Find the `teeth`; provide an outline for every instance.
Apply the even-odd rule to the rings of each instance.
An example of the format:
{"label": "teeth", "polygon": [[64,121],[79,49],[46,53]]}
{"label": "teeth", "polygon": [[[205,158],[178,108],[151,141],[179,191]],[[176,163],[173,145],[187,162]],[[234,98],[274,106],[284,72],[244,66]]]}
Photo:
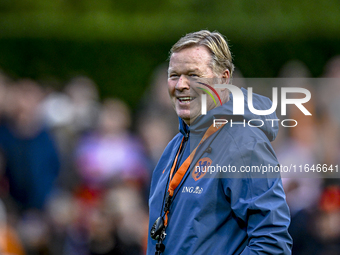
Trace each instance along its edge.
{"label": "teeth", "polygon": [[190,101],[194,98],[190,97],[182,97],[178,99],[182,101],[186,101],[190,100]]}

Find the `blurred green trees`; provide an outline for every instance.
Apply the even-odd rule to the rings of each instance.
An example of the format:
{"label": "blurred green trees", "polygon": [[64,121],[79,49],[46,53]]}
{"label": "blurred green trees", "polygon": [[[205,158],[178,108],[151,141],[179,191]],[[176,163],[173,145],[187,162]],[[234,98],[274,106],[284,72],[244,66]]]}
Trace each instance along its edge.
{"label": "blurred green trees", "polygon": [[219,30],[224,32],[234,39],[262,41],[277,39],[284,40],[288,37],[295,37],[300,39],[312,36],[339,37],[340,33],[340,2],[336,0],[330,0],[321,2],[316,0],[274,0],[270,1],[260,0],[236,0],[232,1],[218,0],[163,0],[159,1],[153,0],[142,1],[134,0],[115,1],[111,0],[60,0],[56,1],[36,0],[0,0],[0,37],[27,37],[75,39],[90,39],[162,41],[175,38],[184,33],[206,27]]}
{"label": "blurred green trees", "polygon": [[169,48],[181,36],[188,32],[201,29],[218,30],[228,37],[235,59],[235,63],[245,76],[260,77],[275,77],[282,64],[292,58],[304,61],[311,70],[314,76],[320,76],[324,65],[329,58],[340,53],[340,1],[330,0],[322,2],[314,0],[274,0],[270,1],[260,0],[236,0],[232,1],[212,0],[149,0],[145,1],[133,0],[118,1],[114,0],[0,0],[0,67],[11,74],[20,77],[26,76],[38,79],[56,78],[62,82],[75,75],[80,74],[88,75],[98,83],[102,96],[115,96],[122,97],[134,107],[148,83],[151,73],[157,65],[166,61]]}

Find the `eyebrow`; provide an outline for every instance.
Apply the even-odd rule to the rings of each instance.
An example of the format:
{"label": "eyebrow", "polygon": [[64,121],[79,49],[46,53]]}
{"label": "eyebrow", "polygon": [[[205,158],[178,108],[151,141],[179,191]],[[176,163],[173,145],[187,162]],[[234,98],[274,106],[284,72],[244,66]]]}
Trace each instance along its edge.
{"label": "eyebrow", "polygon": [[[193,68],[195,69],[190,69],[186,71],[186,73],[195,72],[201,73],[201,71],[197,68]],[[173,69],[169,68],[168,71],[168,73],[175,72],[177,72]]]}

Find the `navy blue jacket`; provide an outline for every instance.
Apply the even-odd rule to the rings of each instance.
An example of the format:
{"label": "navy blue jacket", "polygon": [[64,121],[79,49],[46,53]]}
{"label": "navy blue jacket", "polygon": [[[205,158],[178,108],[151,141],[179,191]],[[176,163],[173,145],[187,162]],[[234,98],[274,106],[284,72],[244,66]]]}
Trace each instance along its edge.
{"label": "navy blue jacket", "polygon": [[[170,208],[168,227],[166,231],[167,235],[163,242],[165,246],[164,255],[172,254],[181,255],[204,255],[217,254],[232,255],[239,254],[243,255],[258,254],[291,254],[292,240],[288,232],[288,227],[290,223],[290,216],[279,174],[269,174],[246,172],[238,173],[247,166],[277,166],[278,162],[270,142],[275,139],[278,129],[278,121],[268,121],[268,119],[277,119],[275,114],[268,116],[257,116],[251,113],[246,104],[244,117],[245,125],[230,125],[230,121],[222,128],[206,140],[198,149],[187,174],[174,192],[174,198]],[[158,216],[163,215],[164,195],[168,187],[169,172],[182,139],[186,135],[190,136],[179,157],[181,164],[196,146],[209,126],[213,123],[213,119],[232,115],[232,95],[230,101],[210,111],[205,116],[199,116],[189,128],[180,118],[180,131],[167,146],[154,171],[151,184],[149,202],[150,217],[149,230]],[[218,166],[235,166],[236,173],[213,174],[196,171],[197,166]],[[256,109],[270,109],[271,101],[267,98],[253,93],[253,104]],[[154,255],[156,242],[149,235],[147,254]],[[246,122],[252,119],[261,119],[265,124],[261,127],[250,127]],[[246,103],[247,99],[247,92],[243,89]],[[252,122],[253,126],[259,123]]]}
{"label": "navy blue jacket", "polygon": [[44,207],[47,197],[50,195],[59,172],[60,165],[59,156],[54,141],[46,128],[42,128],[36,135],[26,138],[21,137],[14,132],[7,124],[0,125],[0,150],[4,155],[6,163],[6,177],[8,178],[10,195],[15,199],[20,209],[36,208],[41,209]]}

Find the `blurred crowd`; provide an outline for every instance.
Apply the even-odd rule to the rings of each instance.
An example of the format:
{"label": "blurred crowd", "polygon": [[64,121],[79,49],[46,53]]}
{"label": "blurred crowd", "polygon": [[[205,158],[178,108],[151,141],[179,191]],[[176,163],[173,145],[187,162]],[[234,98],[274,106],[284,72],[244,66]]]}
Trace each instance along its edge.
{"label": "blurred crowd", "polygon": [[317,79],[310,79],[310,72],[304,64],[298,61],[291,61],[283,67],[279,75],[293,82],[291,86],[307,88],[311,92],[312,98],[305,105],[312,115],[306,118],[296,106],[288,114],[288,118],[297,119],[299,124],[295,127],[282,129],[273,145],[281,165],[288,165],[292,164],[304,168],[307,164],[308,170],[323,165],[334,171],[316,171],[304,170],[300,174],[288,174],[282,180],[291,214],[290,234],[293,238],[293,254],[302,255],[331,255],[340,254],[340,170],[337,169],[340,161],[340,55],[329,60],[324,69],[323,75]]}
{"label": "blurred crowd", "polygon": [[[25,254],[29,255],[40,254],[70,255],[105,254],[143,254],[147,233],[146,229],[148,220],[147,199],[151,173],[154,163],[149,155],[145,141],[131,129],[132,121],[130,110],[123,101],[111,97],[100,102],[96,85],[92,80],[86,77],[76,77],[68,82],[62,91],[56,91],[51,87],[39,85],[37,81],[26,79],[11,80],[4,74],[0,75],[0,173],[1,189],[0,226],[1,233],[0,254]],[[158,135],[145,131],[143,138],[156,140]],[[141,128],[148,130],[144,123]]]}
{"label": "blurred crowd", "polygon": [[[151,174],[166,145],[178,131],[178,121],[167,94],[167,67],[161,64],[155,71],[150,84],[136,109],[131,110],[125,102],[114,97],[100,100],[96,82],[87,77],[74,77],[59,90],[31,79],[12,79],[4,73],[0,73],[0,254],[7,255],[107,255],[114,254],[141,255],[145,253],[147,236],[148,214],[147,200]],[[321,174],[316,178],[298,178],[291,176],[282,178],[291,212],[292,220],[290,231],[294,241],[293,254],[326,255],[340,254],[340,183],[338,178]],[[326,87],[308,87],[314,96],[307,107],[313,114],[312,118],[301,118],[298,111],[289,113],[291,118],[299,119],[299,125],[294,128],[281,130],[273,145],[281,164],[326,164],[335,166],[340,163],[340,82]],[[291,61],[282,67],[279,77],[284,78],[311,77],[308,69],[300,61]],[[340,57],[334,57],[325,67],[324,78],[340,78]],[[242,74],[238,69],[235,73],[235,79],[242,83]]]}

